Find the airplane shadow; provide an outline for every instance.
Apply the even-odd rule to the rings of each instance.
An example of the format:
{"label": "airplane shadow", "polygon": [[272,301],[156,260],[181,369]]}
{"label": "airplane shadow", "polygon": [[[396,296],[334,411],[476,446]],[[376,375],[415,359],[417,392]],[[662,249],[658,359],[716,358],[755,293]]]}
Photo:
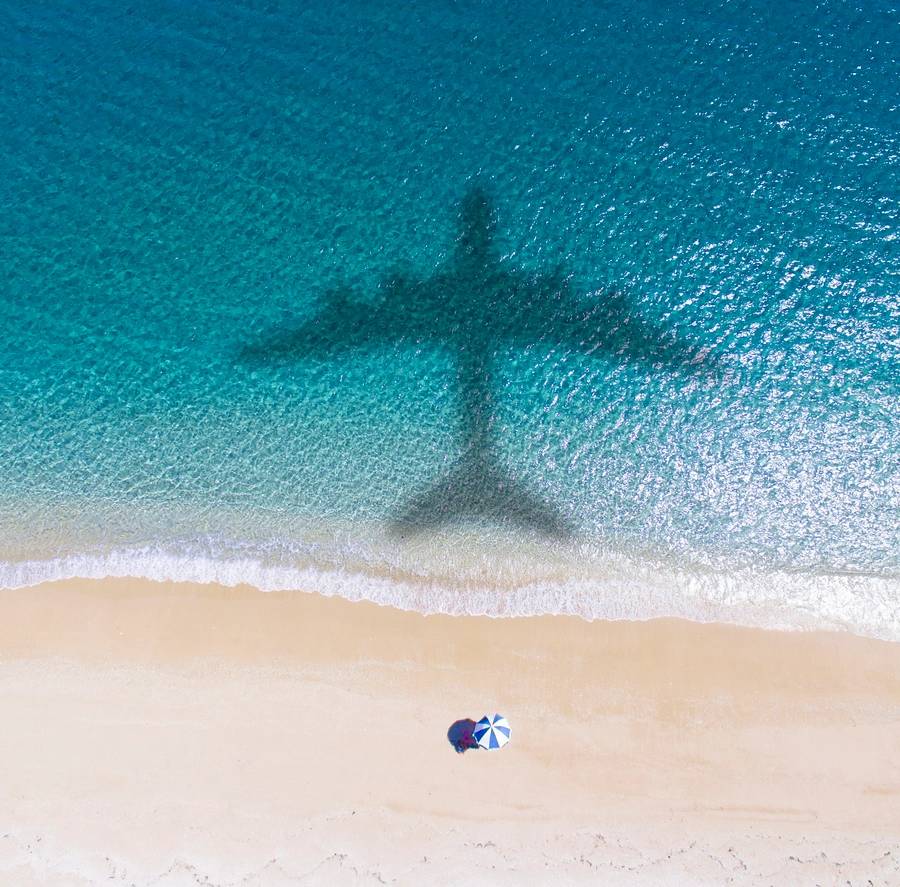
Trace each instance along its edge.
{"label": "airplane shadow", "polygon": [[563,538],[577,534],[577,524],[515,477],[502,462],[494,435],[491,376],[493,357],[498,345],[570,350],[616,362],[631,362],[653,373],[665,368],[707,372],[714,361],[696,343],[677,341],[672,333],[644,320],[623,295],[612,290],[577,298],[561,270],[534,276],[510,267],[494,247],[495,212],[485,189],[475,186],[465,196],[460,207],[459,230],[451,257],[431,276],[420,280],[404,274],[391,275],[379,286],[374,299],[363,300],[344,287],[328,292],[316,316],[296,330],[274,330],[262,341],[242,348],[240,358],[253,363],[330,357],[400,343],[446,349],[457,357],[461,444],[459,457],[449,473],[428,489],[414,496],[388,523],[390,531],[403,537],[447,525],[489,524],[533,531],[548,537]]}

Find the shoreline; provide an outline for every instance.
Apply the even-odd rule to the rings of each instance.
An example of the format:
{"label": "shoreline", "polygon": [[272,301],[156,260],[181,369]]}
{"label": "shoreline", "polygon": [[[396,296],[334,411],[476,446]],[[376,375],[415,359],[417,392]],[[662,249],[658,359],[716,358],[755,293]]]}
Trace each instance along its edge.
{"label": "shoreline", "polygon": [[[781,632],[671,620],[591,622],[570,615],[515,618],[428,616],[312,594],[110,579],[71,581],[0,593],[0,783],[7,791],[0,808],[0,871],[18,884],[89,884],[115,870],[138,884],[181,884],[201,875],[221,884],[354,883],[426,880],[463,883],[595,883],[630,884],[721,884],[724,871],[740,885],[858,877],[886,884],[900,880],[900,761],[900,645],[841,633]],[[511,719],[514,740],[501,751],[454,754],[445,737],[451,721],[497,709]],[[484,864],[493,866],[483,881],[471,875]]]}
{"label": "shoreline", "polygon": [[510,559],[495,548],[481,546],[467,568],[451,575],[445,572],[428,573],[428,564],[444,563],[453,549],[456,567],[462,564],[458,551],[469,547],[466,538],[436,537],[427,546],[408,550],[399,545],[380,567],[350,558],[342,567],[327,563],[288,566],[267,561],[260,553],[234,557],[215,547],[188,554],[144,547],[97,554],[75,554],[48,559],[0,562],[0,593],[61,582],[104,581],[207,585],[235,588],[247,586],[264,593],[307,592],[354,602],[367,602],[416,614],[498,618],[554,616],[575,616],[588,621],[646,621],[669,619],[791,632],[849,632],[858,636],[900,643],[900,579],[894,576],[845,572],[809,573],[743,568],[724,573],[702,565],[689,566],[617,554],[570,559],[535,549],[513,575]]}

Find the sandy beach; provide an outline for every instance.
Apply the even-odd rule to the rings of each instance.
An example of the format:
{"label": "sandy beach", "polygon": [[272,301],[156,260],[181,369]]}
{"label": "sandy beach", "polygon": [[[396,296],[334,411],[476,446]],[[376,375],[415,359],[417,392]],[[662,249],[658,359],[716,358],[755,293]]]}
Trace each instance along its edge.
{"label": "sandy beach", "polygon": [[[773,632],[673,621],[591,623],[563,616],[505,620],[425,616],[308,594],[111,580],[66,582],[0,594],[0,884],[272,885],[381,883],[538,884],[898,884],[900,877],[900,646],[847,635]],[[515,736],[503,751],[455,754],[445,737],[452,720],[498,710],[510,718]]]}

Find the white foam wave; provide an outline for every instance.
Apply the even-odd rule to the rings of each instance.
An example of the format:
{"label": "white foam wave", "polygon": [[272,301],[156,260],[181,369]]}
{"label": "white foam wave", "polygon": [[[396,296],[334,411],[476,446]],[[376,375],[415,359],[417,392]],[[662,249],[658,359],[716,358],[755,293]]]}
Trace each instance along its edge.
{"label": "white foam wave", "polygon": [[262,556],[224,557],[173,552],[148,547],[0,564],[0,588],[20,588],[64,579],[140,578],[161,581],[212,583],[228,586],[249,585],[263,591],[305,591],[357,601],[362,600],[427,614],[480,615],[495,617],[519,617],[550,614],[573,615],[588,619],[633,620],[672,617],[701,622],[720,622],[780,630],[838,630],[886,640],[900,641],[900,583],[897,579],[855,574],[803,574],[774,571],[741,570],[729,573],[679,568],[654,562],[615,558],[586,575],[546,577],[501,588],[469,579],[459,584],[420,576],[378,574],[361,569],[267,563]]}

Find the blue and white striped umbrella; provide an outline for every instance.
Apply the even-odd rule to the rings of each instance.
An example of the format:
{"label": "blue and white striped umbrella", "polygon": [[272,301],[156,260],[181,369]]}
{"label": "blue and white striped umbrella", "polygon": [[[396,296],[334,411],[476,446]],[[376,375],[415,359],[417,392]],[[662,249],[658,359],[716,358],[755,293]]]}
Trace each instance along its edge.
{"label": "blue and white striped umbrella", "polygon": [[492,717],[485,715],[476,725],[473,734],[480,747],[487,749],[497,749],[509,742],[511,730],[508,721],[501,714],[496,714]]}

